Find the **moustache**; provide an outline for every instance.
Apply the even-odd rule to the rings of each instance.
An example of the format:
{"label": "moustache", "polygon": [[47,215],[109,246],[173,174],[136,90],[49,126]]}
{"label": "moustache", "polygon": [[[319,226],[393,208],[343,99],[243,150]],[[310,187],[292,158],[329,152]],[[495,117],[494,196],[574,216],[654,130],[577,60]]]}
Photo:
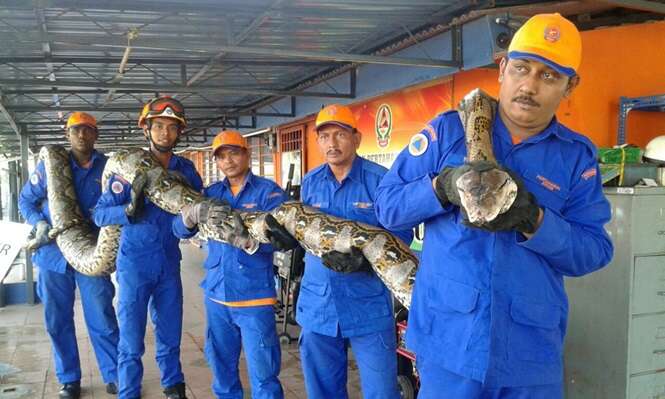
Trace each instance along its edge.
{"label": "moustache", "polygon": [[537,107],[541,105],[538,103],[529,96],[520,96],[513,98],[511,101]]}
{"label": "moustache", "polygon": [[326,152],[327,155],[337,155],[341,153],[341,151],[336,149],[331,149]]}

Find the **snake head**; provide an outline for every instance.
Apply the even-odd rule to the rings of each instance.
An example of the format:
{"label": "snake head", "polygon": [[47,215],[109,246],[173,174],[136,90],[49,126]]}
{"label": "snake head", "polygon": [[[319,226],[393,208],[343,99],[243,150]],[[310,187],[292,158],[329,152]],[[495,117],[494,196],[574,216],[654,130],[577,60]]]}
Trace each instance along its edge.
{"label": "snake head", "polygon": [[456,182],[462,206],[466,212],[469,221],[474,224],[483,224],[494,220],[498,215],[507,211],[515,200],[517,193],[517,185],[508,173],[492,162],[480,161],[470,163],[471,169],[460,177]]}

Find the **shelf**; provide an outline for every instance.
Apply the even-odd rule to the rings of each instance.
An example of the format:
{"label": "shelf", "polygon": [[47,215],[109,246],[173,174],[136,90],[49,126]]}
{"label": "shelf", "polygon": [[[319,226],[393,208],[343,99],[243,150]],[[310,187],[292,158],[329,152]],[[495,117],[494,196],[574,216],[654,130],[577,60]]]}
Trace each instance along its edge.
{"label": "shelf", "polygon": [[620,103],[619,122],[617,142],[618,146],[626,142],[626,122],[628,114],[631,110],[635,110],[655,112],[665,112],[665,95],[659,95],[655,96],[632,97],[620,97]]}

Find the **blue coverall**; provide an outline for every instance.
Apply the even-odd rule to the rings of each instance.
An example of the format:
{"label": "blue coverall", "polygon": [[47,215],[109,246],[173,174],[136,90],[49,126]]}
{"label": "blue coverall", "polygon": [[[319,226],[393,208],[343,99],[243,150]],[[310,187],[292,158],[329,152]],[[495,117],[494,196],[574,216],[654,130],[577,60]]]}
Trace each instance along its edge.
{"label": "blue coverall", "polygon": [[[200,286],[205,290],[205,301],[207,320],[206,356],[213,373],[212,389],[217,398],[232,399],[243,399],[243,391],[238,371],[239,355],[242,347],[246,356],[252,395],[254,399],[270,399],[283,398],[283,392],[278,377],[280,371],[281,355],[272,303],[259,306],[250,306],[249,301],[274,299],[276,295],[271,245],[261,244],[257,252],[251,255],[226,243],[208,240],[208,257],[204,263],[206,275]],[[240,211],[270,211],[286,200],[286,195],[280,187],[270,180],[254,175],[249,171],[241,190],[234,197],[227,178],[204,189],[205,196],[223,200]],[[174,219],[173,230],[175,235],[182,238],[190,238],[198,229],[187,230],[181,216]]]}
{"label": "blue coverall", "polygon": [[[338,273],[325,267],[320,258],[307,253],[305,257],[305,270],[297,304],[296,318],[302,329],[299,342],[307,396],[313,399],[330,399],[347,398],[347,351],[350,344],[358,364],[363,394],[366,399],[380,398],[385,399],[398,398],[395,325],[390,292],[376,275],[370,272]],[[303,180],[301,194],[302,202],[332,215],[377,226],[379,225],[374,211],[375,191],[386,170],[382,166],[357,156],[347,177],[340,184],[327,164],[317,167],[306,175]],[[412,238],[411,230],[395,233],[408,244]]]}
{"label": "blue coverall", "polygon": [[380,184],[376,204],[379,221],[390,229],[403,229],[425,222],[425,236],[421,261],[417,274],[408,323],[407,346],[416,353],[422,388],[419,398],[461,397],[468,398],[503,397],[561,398],[562,370],[562,345],[566,329],[568,303],[563,281],[564,276],[581,276],[599,269],[610,261],[614,247],[603,227],[610,218],[609,204],[603,195],[595,148],[589,140],[553,120],[542,132],[515,145],[500,116],[495,117],[492,133],[493,147],[498,163],[519,175],[544,211],[542,224],[530,239],[515,231],[488,232],[463,225],[459,208],[452,205],[442,206],[435,195],[431,181],[445,166],[455,167],[463,164],[466,151],[463,128],[456,112],[452,111],[438,116],[421,132],[413,136],[408,147],[402,151]]}
{"label": "blue coverall", "polygon": [[[118,350],[119,398],[136,398],[140,397],[143,372],[141,358],[145,350],[144,341],[148,308],[155,328],[156,348],[156,360],[161,372],[161,385],[166,388],[184,382],[179,358],[182,326],[183,297],[180,270],[181,255],[178,238],[172,234],[172,221],[175,216],[161,209],[144,197],[143,209],[130,221],[124,211],[130,200],[131,184],[117,176],[113,176],[104,190],[94,211],[94,221],[99,226],[122,225],[119,248],[116,263],[116,277],[118,284],[118,318],[120,329],[120,340]],[[197,192],[202,189],[202,182],[192,162],[172,154],[167,169],[181,173]]]}
{"label": "blue coverall", "polygon": [[[54,240],[34,251],[32,260],[39,268],[37,292],[44,305],[45,325],[53,346],[57,378],[62,384],[80,381],[81,373],[74,319],[75,288],[79,287],[86,325],[102,376],[105,384],[117,381],[117,362],[118,326],[112,301],[116,291],[109,276],[98,277],[86,276],[76,271],[67,263]],[[80,209],[86,218],[90,218],[91,212],[101,193],[101,177],[106,161],[106,156],[95,151],[87,168],[80,166],[70,153],[70,163],[75,191]],[[47,195],[47,180],[43,162],[39,162],[29,180],[22,189],[18,202],[21,213],[30,224],[35,225],[40,221],[44,220],[51,224]]]}

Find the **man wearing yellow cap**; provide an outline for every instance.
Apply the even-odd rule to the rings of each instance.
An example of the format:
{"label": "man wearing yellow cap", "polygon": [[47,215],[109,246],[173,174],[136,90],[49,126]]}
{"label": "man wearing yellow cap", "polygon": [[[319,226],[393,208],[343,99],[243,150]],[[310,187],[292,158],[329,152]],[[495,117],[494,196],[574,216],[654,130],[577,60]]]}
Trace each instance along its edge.
{"label": "man wearing yellow cap", "polygon": [[[243,399],[243,390],[238,371],[239,356],[242,347],[245,353],[253,398],[280,399],[284,396],[278,377],[280,371],[281,353],[277,335],[273,306],[276,302],[275,282],[272,261],[273,248],[281,250],[294,248],[297,243],[286,232],[286,240],[280,240],[278,236],[284,229],[272,220],[278,234],[271,234],[272,245],[261,244],[257,250],[251,253],[228,244],[212,240],[208,242],[208,256],[204,264],[206,276],[201,285],[205,292],[205,301],[207,320],[206,357],[213,373],[212,389],[217,398]],[[238,131],[223,131],[215,137],[212,144],[212,150],[217,166],[225,174],[225,179],[206,188],[203,194],[227,202],[232,208],[244,211],[268,211],[278,206],[287,199],[284,191],[272,181],[255,175],[250,171],[250,154],[246,139]],[[196,205],[184,207],[173,223],[173,233],[180,238],[189,238],[197,232],[197,225],[216,217],[214,206],[209,209],[204,202]]]}
{"label": "man wearing yellow cap", "polygon": [[575,26],[557,13],[532,16],[515,34],[506,57],[501,60],[499,74],[500,89],[498,111],[492,126],[493,147],[500,168],[509,172],[518,185],[517,197],[511,208],[491,222],[480,226],[471,224],[462,208],[455,186],[457,177],[470,169],[481,171],[489,165],[481,163],[464,164],[466,149],[463,129],[456,110],[441,114],[412,139],[381,183],[376,203],[379,220],[389,228],[413,227],[424,221],[426,233],[409,316],[406,345],[416,353],[421,386],[419,398],[562,398],[562,346],[566,328],[568,304],[563,282],[564,277],[582,276],[608,264],[614,248],[603,226],[610,218],[610,207],[603,194],[594,145],[585,137],[559,124],[554,114],[560,102],[569,96],[580,80],[577,73],[581,57],[581,37]]}
{"label": "man wearing yellow cap", "polygon": [[[96,277],[83,275],[72,268],[64,258],[55,241],[47,237],[51,226],[51,219],[47,195],[48,185],[44,164],[41,160],[22,190],[19,199],[19,207],[23,216],[36,230],[36,237],[43,245],[33,253],[33,261],[40,268],[37,290],[44,307],[46,329],[52,342],[56,376],[62,385],[59,395],[61,399],[75,399],[80,397],[81,370],[74,321],[75,287],[79,288],[85,319],[91,341],[108,394],[115,394],[117,390],[117,361],[118,325],[112,303],[116,291],[109,276]],[[74,189],[80,210],[86,218],[90,218],[91,211],[101,194],[100,181],[107,157],[94,149],[98,134],[97,123],[92,115],[82,112],[75,112],[68,118],[65,129],[66,136],[71,146],[69,165],[71,169]]]}

